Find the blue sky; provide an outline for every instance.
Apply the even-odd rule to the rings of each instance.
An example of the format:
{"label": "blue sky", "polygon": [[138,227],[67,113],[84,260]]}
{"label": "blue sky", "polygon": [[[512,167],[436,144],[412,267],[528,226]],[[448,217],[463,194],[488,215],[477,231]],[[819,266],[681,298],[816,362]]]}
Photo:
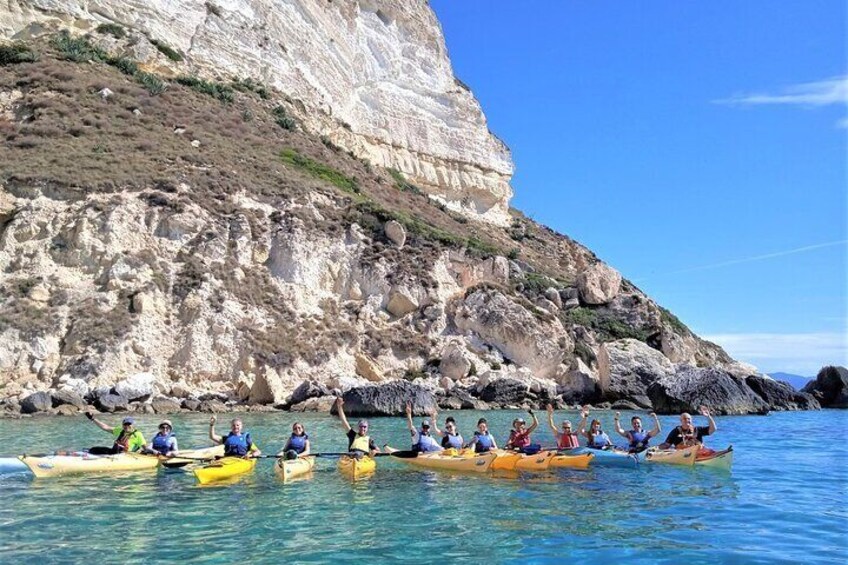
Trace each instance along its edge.
{"label": "blue sky", "polygon": [[443,26],[456,76],[470,86],[482,104],[492,130],[510,146],[516,166],[513,205],[531,217],[582,242],[699,333],[725,346],[730,353],[769,372],[782,370],[812,376],[824,363],[848,364],[847,231],[848,70],[846,66],[846,7],[845,0],[592,2],[572,0],[510,2],[490,0],[430,0]]}

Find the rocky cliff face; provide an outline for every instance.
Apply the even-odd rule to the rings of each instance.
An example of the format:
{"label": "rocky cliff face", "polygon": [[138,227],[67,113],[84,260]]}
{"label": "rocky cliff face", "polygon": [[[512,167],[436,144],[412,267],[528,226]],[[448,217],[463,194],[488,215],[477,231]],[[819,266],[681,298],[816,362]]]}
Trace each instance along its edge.
{"label": "rocky cliff face", "polygon": [[190,73],[209,78],[250,78],[274,87],[288,97],[287,108],[300,118],[303,129],[321,135],[379,167],[394,168],[453,210],[500,225],[509,224],[508,203],[512,193],[509,182],[514,168],[507,147],[487,130],[486,120],[473,94],[453,74],[439,23],[426,3],[420,0],[190,0],[163,2],[140,0],[104,0],[85,2],[66,0],[10,0],[0,11],[0,38],[27,39],[49,30],[70,29],[76,33],[93,31],[100,24],[118,24],[133,34],[125,38],[109,38],[110,51],[130,56],[148,70],[167,75]]}
{"label": "rocky cliff face", "polygon": [[[288,93],[255,81],[206,81],[194,76],[170,76],[171,66],[150,67],[150,57],[130,58],[148,38],[135,27],[101,26],[82,37],[45,30],[37,38],[0,47],[0,254],[0,394],[8,410],[73,412],[89,402],[103,410],[188,408],[221,411],[232,405],[327,409],[329,398],[366,385],[411,381],[423,397],[450,408],[609,401],[631,406],[679,406],[709,397],[720,411],[763,411],[765,405],[745,380],[754,370],[736,363],[720,348],[703,340],[581,245],[511,210],[507,226],[470,221],[414,183],[417,176],[386,169],[315,134],[305,123],[326,118],[324,110],[293,103]],[[29,18],[50,22],[64,2],[37,3],[55,11],[19,11],[27,3],[11,2],[16,29],[36,34]],[[712,382],[706,368],[721,368],[721,391],[692,396],[674,386],[678,372],[702,388]],[[455,148],[449,131],[420,130],[409,142]],[[61,21],[91,29],[84,14],[111,14],[109,2],[99,2]],[[326,8],[338,17],[368,18],[365,3],[352,3]],[[390,28],[403,15],[433,18],[420,8],[374,16]],[[365,59],[387,52],[382,38],[359,48]],[[232,2],[208,13],[204,27],[221,17],[215,12],[248,4]],[[444,120],[467,132],[455,114],[444,113]],[[201,43],[179,44],[190,56]],[[774,388],[757,382],[757,389],[776,396]],[[122,16],[144,9],[130,2]],[[737,389],[748,400],[725,397]],[[415,77],[421,69],[399,66]],[[332,80],[311,76],[310,85]],[[285,41],[308,45],[310,37]],[[498,144],[491,159],[504,154]]]}

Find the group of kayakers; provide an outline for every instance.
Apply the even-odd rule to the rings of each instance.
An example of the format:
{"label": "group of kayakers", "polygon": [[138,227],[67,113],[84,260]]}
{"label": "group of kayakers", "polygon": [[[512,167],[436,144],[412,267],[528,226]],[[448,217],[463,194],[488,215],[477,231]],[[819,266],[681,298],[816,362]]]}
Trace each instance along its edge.
{"label": "group of kayakers", "polygon": [[[453,417],[445,418],[443,430],[438,427],[436,409],[416,427],[413,422],[411,404],[406,404],[406,421],[411,437],[411,450],[420,453],[440,452],[446,450],[473,449],[476,454],[498,449],[497,442],[489,430],[486,418],[480,418],[472,435],[466,442],[460,433]],[[112,427],[87,412],[86,416],[99,427],[114,436],[112,447],[94,447],[88,450],[93,454],[112,454],[124,452],[142,452],[168,457],[174,457],[179,455],[177,440],[170,420],[162,420],[152,441],[147,444],[140,430],[135,429],[133,417],[125,417],[120,426]],[[598,419],[589,420],[589,406],[584,406],[576,430],[568,420],[562,420],[560,429],[555,425],[553,406],[547,405],[547,420],[556,440],[557,450],[567,450],[580,447],[579,437],[585,438],[587,447],[593,449],[610,449],[615,446],[608,435],[604,432]],[[223,436],[215,434],[216,416],[211,416],[209,424],[209,439],[217,445],[224,445],[224,456],[257,457],[262,453],[244,428],[241,418],[232,419],[229,433]],[[663,449],[686,447],[701,443],[703,438],[716,432],[716,425],[707,407],[700,407],[700,414],[707,418],[708,426],[695,427],[691,414],[683,413],[680,417],[680,425],[674,428],[659,447]],[[344,401],[338,397],[334,406],[348,438],[348,452],[357,455],[373,455],[381,450],[369,433],[369,423],[364,418],[358,421],[355,430],[349,423],[344,410]],[[655,413],[649,414],[654,424],[652,429],[646,431],[639,416],[633,416],[630,421],[631,428],[625,431],[620,424],[620,413],[615,413],[613,430],[628,441],[625,449],[633,454],[646,450],[651,440],[661,433],[661,425]],[[542,450],[542,446],[532,441],[531,434],[537,429],[539,422],[533,410],[527,410],[532,420],[529,426],[524,418],[515,418],[504,448],[527,454],[534,454]],[[283,448],[276,456],[293,459],[311,454],[310,440],[302,423],[295,422]]]}

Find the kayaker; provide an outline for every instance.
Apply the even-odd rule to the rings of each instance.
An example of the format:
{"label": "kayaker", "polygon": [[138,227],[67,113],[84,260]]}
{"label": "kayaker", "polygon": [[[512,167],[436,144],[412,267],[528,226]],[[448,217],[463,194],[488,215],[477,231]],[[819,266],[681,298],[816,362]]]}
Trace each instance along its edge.
{"label": "kayaker", "polygon": [[538,421],[533,410],[527,410],[532,419],[532,423],[528,429],[526,426],[526,421],[520,417],[513,420],[513,428],[510,432],[510,435],[505,447],[522,453],[530,454],[534,454],[539,452],[541,448],[538,444],[533,444],[530,435],[538,426]]}
{"label": "kayaker", "polygon": [[687,413],[680,414],[680,425],[676,427],[670,432],[665,441],[660,447],[667,450],[670,446],[680,449],[703,443],[703,437],[711,435],[718,429],[713,419],[709,410],[706,406],[701,406],[699,410],[701,415],[705,416],[708,420],[708,426],[697,427],[693,425],[693,419],[691,415]]}
{"label": "kayaker", "polygon": [[291,460],[306,456],[310,454],[310,442],[309,437],[305,432],[304,426],[300,422],[295,422],[292,427],[292,433],[288,439],[282,451],[278,453],[278,457],[283,457],[288,460]]}
{"label": "kayaker", "polygon": [[445,449],[454,449],[458,450],[462,449],[464,442],[463,438],[458,432],[456,423],[454,417],[447,417],[445,421],[444,431],[439,429],[437,425],[437,412],[435,408],[431,414],[434,432],[441,436],[441,446]]}
{"label": "kayaker", "polygon": [[480,418],[477,424],[477,428],[472,438],[465,447],[474,447],[475,453],[484,453],[498,448],[496,442],[493,436],[489,433],[487,421],[485,418]]}
{"label": "kayaker", "polygon": [[443,451],[443,449],[436,440],[432,436],[430,432],[430,421],[426,419],[422,420],[420,429],[416,429],[412,420],[412,407],[410,403],[406,403],[406,409],[407,425],[412,437],[412,451],[423,453]]}
{"label": "kayaker", "polygon": [[642,426],[641,418],[638,416],[632,416],[631,421],[632,429],[625,431],[620,427],[620,413],[616,412],[614,419],[614,424],[616,432],[628,440],[628,449],[630,453],[638,453],[647,449],[650,439],[658,435],[661,431],[661,426],[656,414],[652,412],[648,415],[654,419],[654,425],[653,429],[649,431],[645,431]]}
{"label": "kayaker", "polygon": [[360,420],[357,425],[357,429],[355,432],[348,422],[343,409],[344,400],[340,397],[336,401],[336,405],[338,415],[347,434],[348,442],[348,451],[359,456],[366,454],[373,456],[380,451],[373,440],[368,434],[369,425],[367,420]]}
{"label": "kayaker", "polygon": [[224,456],[249,458],[261,455],[259,448],[253,443],[249,432],[243,431],[243,423],[241,419],[237,418],[231,421],[231,431],[224,437],[215,434],[214,428],[216,421],[216,416],[213,415],[210,419],[209,428],[209,438],[216,444],[224,444]]}
{"label": "kayaker", "polygon": [[579,434],[587,438],[587,447],[594,449],[606,449],[613,445],[609,437],[601,428],[601,423],[598,419],[593,419],[588,430],[586,429],[586,425],[589,415],[589,410],[588,406],[584,406],[581,415],[582,417],[579,426]]}
{"label": "kayaker", "polygon": [[100,421],[90,412],[85,412],[86,417],[93,422],[101,429],[113,435],[115,439],[112,447],[101,447],[99,446],[90,448],[88,452],[95,455],[114,454],[125,452],[136,452],[142,450],[145,446],[145,441],[142,432],[134,427],[134,421],[132,417],[125,417],[122,422],[121,426],[112,427]]}
{"label": "kayaker", "polygon": [[562,420],[562,431],[558,430],[554,423],[553,416],[553,406],[549,403],[547,406],[548,422],[549,426],[553,433],[557,442],[557,447],[560,451],[579,447],[579,439],[577,434],[572,431],[572,425],[570,421],[566,420]]}
{"label": "kayaker", "polygon": [[158,432],[153,438],[150,444],[144,447],[146,452],[153,453],[166,457],[173,457],[177,455],[178,451],[178,446],[176,437],[172,430],[174,429],[171,421],[166,419],[159,423]]}

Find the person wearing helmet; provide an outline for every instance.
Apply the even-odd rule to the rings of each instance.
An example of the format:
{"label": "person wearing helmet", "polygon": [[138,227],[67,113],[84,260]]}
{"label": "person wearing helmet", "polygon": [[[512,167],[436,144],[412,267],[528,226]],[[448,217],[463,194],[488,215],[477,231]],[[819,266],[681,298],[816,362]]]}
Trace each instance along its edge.
{"label": "person wearing helmet", "polygon": [[527,411],[532,419],[532,423],[528,429],[526,422],[523,418],[519,417],[513,420],[513,428],[510,432],[509,438],[506,444],[505,448],[529,454],[535,454],[541,449],[539,445],[532,444],[530,434],[538,427],[538,421],[532,409]]}
{"label": "person wearing helmet", "polygon": [[120,426],[113,427],[100,421],[90,412],[85,412],[86,417],[94,423],[101,429],[112,434],[115,439],[113,445],[109,447],[96,446],[89,449],[88,452],[95,455],[114,454],[126,452],[136,452],[142,450],[146,443],[140,430],[134,428],[134,421],[132,417],[128,417],[124,418]]}
{"label": "person wearing helmet", "polygon": [[151,442],[145,447],[145,451],[151,453],[170,458],[175,457],[178,453],[177,439],[173,431],[173,426],[171,421],[166,419],[159,423],[158,432],[154,437]]}
{"label": "person wearing helmet", "polygon": [[431,425],[429,419],[422,420],[420,430],[415,429],[412,419],[412,408],[411,403],[406,403],[406,409],[407,425],[412,437],[412,451],[420,453],[436,452],[444,450],[431,434],[430,431]]}

